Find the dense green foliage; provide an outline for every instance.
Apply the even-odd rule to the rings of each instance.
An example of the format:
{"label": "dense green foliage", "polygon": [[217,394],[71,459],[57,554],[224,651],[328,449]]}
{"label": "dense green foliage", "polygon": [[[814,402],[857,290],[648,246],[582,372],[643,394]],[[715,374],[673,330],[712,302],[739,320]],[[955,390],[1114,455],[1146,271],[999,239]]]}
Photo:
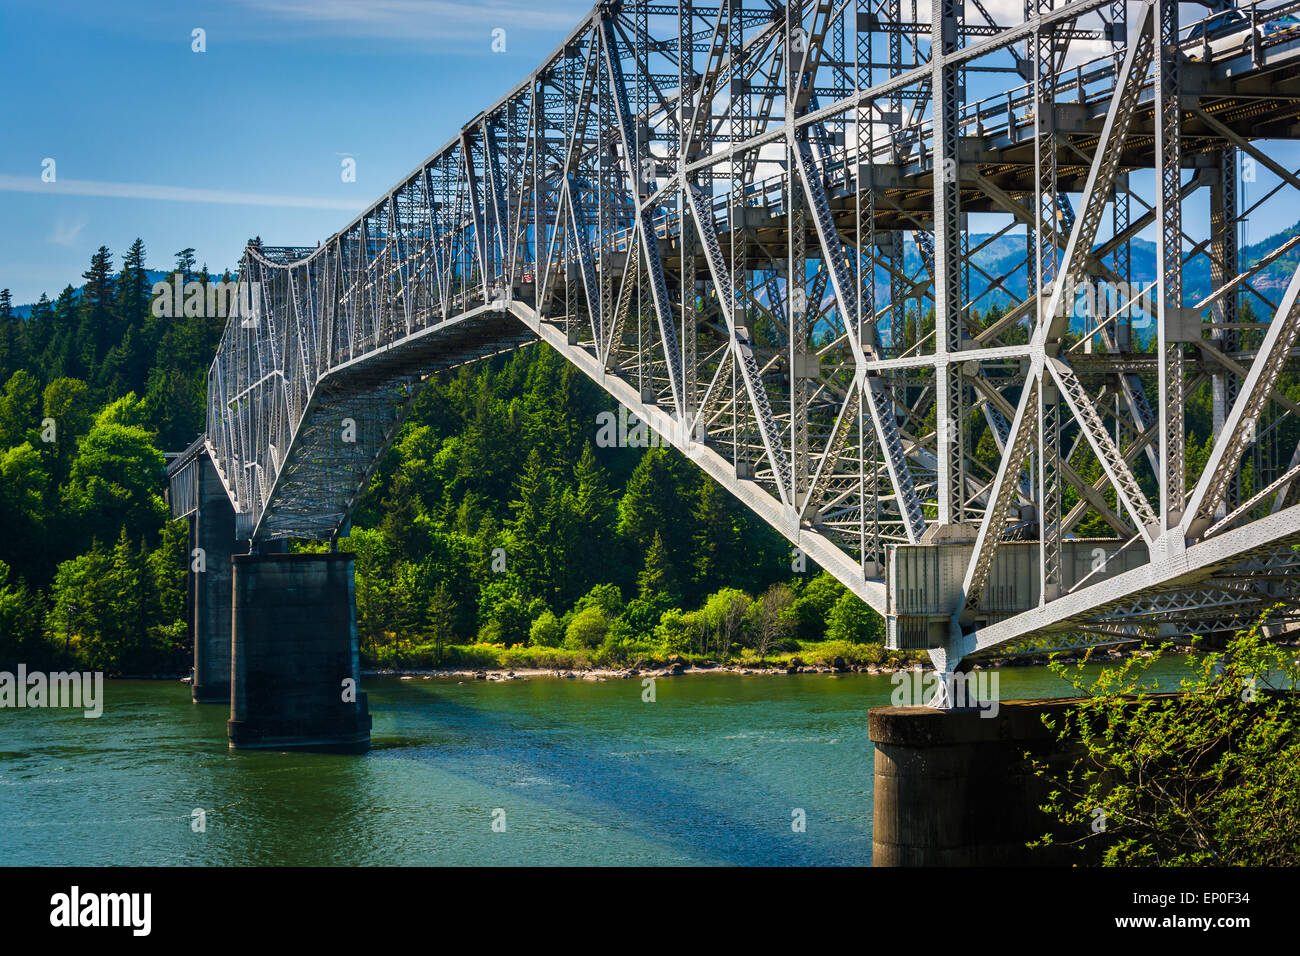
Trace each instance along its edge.
{"label": "dense green foliage", "polygon": [[[597,448],[598,414],[617,408],[608,397],[547,346],[539,345],[435,377],[424,389],[360,503],[342,547],[356,554],[359,625],[368,662],[383,664],[543,663],[547,666],[578,666],[677,655],[762,659],[799,652],[810,662],[879,660],[878,650],[857,650],[883,637],[880,618],[825,573],[792,571],[791,547],[671,448]],[[0,507],[8,532],[0,542],[0,664],[79,664],[113,673],[178,672],[188,666],[184,623],[185,526],[170,522],[162,499],[164,454],[185,448],[202,429],[207,370],[222,330],[222,319],[154,317],[143,243],[135,242],[116,273],[107,248],[96,251],[79,290],[68,286],[53,303],[43,296],[25,320],[16,314],[7,291],[0,294]],[[212,282],[188,249],[177,254],[176,279]]]}
{"label": "dense green foliage", "polygon": [[[44,295],[24,320],[16,314],[8,290],[0,290],[0,516],[7,533],[0,538],[0,666],[83,666],[116,674],[185,670],[185,528],[169,520],[163,500],[164,448],[179,449],[192,441],[202,425],[206,370],[221,332],[221,320],[159,318],[152,314],[143,242],[135,241],[115,274],[110,250],[102,247],[94,254],[80,290],[67,286],[52,304]],[[193,273],[192,249],[177,255],[182,280],[208,281],[207,272]]]}
{"label": "dense green foliage", "polygon": [[1223,652],[1184,657],[1190,671],[1178,696],[1133,696],[1156,688],[1144,675],[1162,654],[1131,658],[1090,678],[1084,664],[1052,666],[1086,697],[1052,724],[1061,742],[1079,757],[1061,768],[1040,762],[1035,769],[1054,787],[1043,809],[1060,826],[1035,845],[1072,845],[1108,866],[1300,865],[1300,702],[1291,690],[1300,685],[1300,664],[1293,648],[1268,643],[1258,625],[1231,638]]}
{"label": "dense green foliage", "polygon": [[609,398],[551,349],[540,345],[438,378],[425,388],[354,517],[354,528],[342,546],[356,552],[359,625],[368,658],[385,665],[514,663],[556,667],[622,663],[686,653],[727,659],[750,653],[760,656],[832,637],[856,643],[882,640],[882,621],[827,574],[793,573],[791,546],[670,448],[597,448],[598,414],[615,408]]}

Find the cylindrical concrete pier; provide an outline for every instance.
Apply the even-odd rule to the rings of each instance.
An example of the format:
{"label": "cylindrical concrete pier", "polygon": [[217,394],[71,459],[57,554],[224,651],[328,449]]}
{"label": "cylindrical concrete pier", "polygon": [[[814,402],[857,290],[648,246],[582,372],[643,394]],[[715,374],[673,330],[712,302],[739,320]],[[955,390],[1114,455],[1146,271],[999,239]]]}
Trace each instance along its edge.
{"label": "cylindrical concrete pier", "polygon": [[233,577],[231,718],[227,724],[231,746],[237,749],[304,749],[363,752],[369,748],[371,720],[361,691],[356,626],[353,557],[347,554],[262,554],[235,556]]}
{"label": "cylindrical concrete pier", "polygon": [[[1027,751],[1039,758],[1057,759],[1055,734],[1043,726],[1042,716],[1066,707],[1067,701],[1014,701],[1001,703],[996,712],[965,708],[944,711],[926,707],[874,707],[869,713],[869,737],[875,743],[873,866],[985,866],[1065,863],[1070,851],[1054,847],[1030,852],[1025,843],[1061,828],[1038,809],[1049,789],[1045,781],[1033,774],[1022,757]],[[1072,852],[1067,862],[1079,862],[1078,851]]]}

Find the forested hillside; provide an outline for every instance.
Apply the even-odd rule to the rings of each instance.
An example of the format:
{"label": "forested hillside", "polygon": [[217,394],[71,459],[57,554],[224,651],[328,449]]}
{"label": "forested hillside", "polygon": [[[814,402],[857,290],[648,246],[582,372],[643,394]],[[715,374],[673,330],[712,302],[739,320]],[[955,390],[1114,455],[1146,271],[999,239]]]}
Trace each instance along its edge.
{"label": "forested hillside", "polygon": [[[677,654],[758,659],[788,654],[853,663],[879,659],[882,621],[810,561],[801,570],[788,544],[671,448],[602,447],[600,415],[618,411],[609,396],[541,344],[437,376],[426,387],[360,503],[342,547],[357,555],[357,602],[363,653],[369,663],[395,666],[616,664]],[[96,250],[80,284],[20,311],[0,289],[0,594],[0,665],[79,665],[116,673],[180,673],[189,667],[184,612],[185,527],[169,520],[163,500],[164,450],[182,450],[202,429],[207,370],[222,331],[223,319],[155,317],[143,243],[135,241],[117,266],[108,248]],[[1208,387],[1188,399],[1188,474],[1197,477],[1213,436]],[[974,458],[990,480],[1001,457],[981,411],[973,408],[966,424]],[[1261,456],[1256,445],[1243,463],[1243,496],[1275,477],[1283,463]],[[933,315],[908,312],[899,345],[923,342],[933,330]],[[176,255],[175,280],[218,281],[186,249]],[[1089,481],[1102,472],[1082,442],[1073,442],[1072,466]],[[1084,537],[1113,533],[1092,511],[1073,530]],[[1133,462],[1142,485],[1154,496],[1156,482],[1143,455]],[[1284,445],[1300,440],[1300,424],[1279,419]],[[1281,389],[1300,401],[1300,384],[1286,380]],[[974,320],[986,326],[1001,312],[995,307]],[[1079,495],[1067,487],[1064,504],[1073,508]],[[767,334],[760,319],[753,330],[757,342]],[[934,429],[932,404],[921,425]]]}
{"label": "forested hillside", "polygon": [[[878,658],[881,619],[814,565],[795,571],[790,546],[673,450],[597,446],[598,414],[617,410],[610,398],[542,344],[431,380],[360,504],[343,547],[357,553],[357,600],[364,655],[372,662],[397,665],[530,663],[577,666],[680,654],[755,657],[804,649],[806,657]],[[6,292],[0,292],[0,511],[7,533],[0,542],[0,664],[79,665],[113,673],[182,672],[188,668],[184,612],[185,526],[169,520],[163,500],[164,454],[187,446],[202,427],[206,373],[222,330],[222,319],[154,317],[143,243],[136,240],[117,269],[108,248],[96,251],[79,287],[67,286],[52,303],[44,296],[22,317]],[[186,249],[177,255],[177,279],[215,282]]]}
{"label": "forested hillside", "polygon": [[[168,521],[163,499],[164,448],[182,448],[200,429],[206,367],[222,329],[218,320],[165,320],[152,316],[144,244],[137,239],[115,270],[113,255],[103,246],[93,255],[80,287],[67,286],[52,303],[45,295],[21,318],[7,290],[0,290],[0,518],[6,533],[0,537],[0,665],[76,664],[113,673],[176,672],[186,668],[184,607],[185,527]],[[206,279],[206,269],[196,272],[192,249],[183,251],[176,262],[182,278]]]}

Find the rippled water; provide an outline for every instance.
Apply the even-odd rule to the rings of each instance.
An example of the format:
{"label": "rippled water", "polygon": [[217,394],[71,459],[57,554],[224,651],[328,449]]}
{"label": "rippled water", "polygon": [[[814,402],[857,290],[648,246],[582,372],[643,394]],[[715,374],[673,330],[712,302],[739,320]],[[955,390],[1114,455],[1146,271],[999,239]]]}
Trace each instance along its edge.
{"label": "rippled water", "polygon": [[[712,673],[657,681],[657,701],[644,704],[639,680],[586,681],[545,678],[507,682],[365,679],[374,721],[372,752],[364,756],[231,752],[226,745],[225,707],[191,704],[188,687],[178,683],[117,681],[107,682],[105,714],[95,721],[61,710],[0,710],[0,864],[134,865],[179,864],[869,864],[871,855],[872,749],[865,724],[868,707],[890,702],[889,676],[811,674],[765,678]],[[1001,699],[1059,695],[1070,690],[1040,667],[1002,670]],[[206,810],[206,833],[193,833],[190,816],[195,808]],[[806,833],[792,832],[793,810],[806,813]],[[493,832],[493,810],[505,810],[505,832]],[[1180,665],[1168,660],[1158,666],[1168,674]]]}

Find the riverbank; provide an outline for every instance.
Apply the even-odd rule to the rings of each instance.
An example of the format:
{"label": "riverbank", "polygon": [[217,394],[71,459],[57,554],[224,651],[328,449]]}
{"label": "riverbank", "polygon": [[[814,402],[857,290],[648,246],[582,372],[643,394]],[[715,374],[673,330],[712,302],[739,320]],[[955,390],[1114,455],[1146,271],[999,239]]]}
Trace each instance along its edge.
{"label": "riverbank", "polygon": [[492,681],[523,680],[542,677],[596,681],[725,673],[753,676],[768,676],[801,673],[863,673],[874,674],[900,672],[924,669],[920,663],[905,667],[892,668],[873,665],[847,665],[839,667],[799,665],[766,667],[753,667],[729,664],[691,664],[681,661],[622,668],[594,667],[583,669],[504,668],[454,669],[379,669],[362,671],[362,676],[383,677],[398,677],[403,680],[443,678],[472,679]]}
{"label": "riverbank", "polygon": [[[852,664],[837,657],[829,663],[806,662],[798,657],[761,663],[692,661],[677,655],[662,662],[642,662],[626,667],[605,667],[599,666],[550,668],[497,666],[434,668],[371,668],[362,670],[362,676],[399,678],[403,680],[441,679],[500,681],[551,678],[596,681],[619,680],[649,677],[671,677],[723,673],[750,676],[782,676],[794,674],[837,674],[858,673],[872,675],[929,671],[934,669],[924,653],[913,652],[909,659],[867,664]],[[1050,654],[993,659],[974,664],[971,670],[992,670],[1011,667],[1041,667],[1047,663],[1051,655]],[[1134,654],[1148,658],[1152,652],[1144,649],[1126,650],[1115,648],[1094,652],[1093,659],[1098,662],[1119,660]],[[1071,662],[1081,659],[1081,653],[1062,655],[1061,660]],[[1168,654],[1186,654],[1189,648],[1177,647],[1169,650]]]}

